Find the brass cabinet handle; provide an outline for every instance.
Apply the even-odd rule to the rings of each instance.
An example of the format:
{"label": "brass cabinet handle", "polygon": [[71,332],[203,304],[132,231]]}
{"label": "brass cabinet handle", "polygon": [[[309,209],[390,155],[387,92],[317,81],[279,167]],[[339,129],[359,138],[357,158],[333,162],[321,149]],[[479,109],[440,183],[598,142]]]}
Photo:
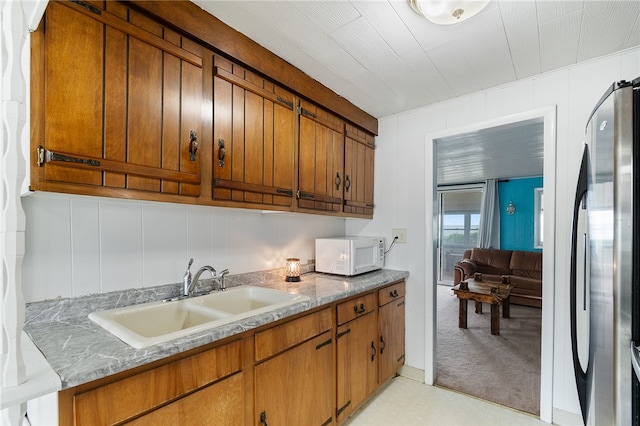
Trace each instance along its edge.
{"label": "brass cabinet handle", "polygon": [[223,139],[219,139],[218,144],[218,161],[219,167],[224,167],[226,154],[225,143]]}
{"label": "brass cabinet handle", "polygon": [[190,157],[190,161],[196,161],[197,153],[198,146],[197,135],[195,131],[190,131],[190,144],[189,149]]}

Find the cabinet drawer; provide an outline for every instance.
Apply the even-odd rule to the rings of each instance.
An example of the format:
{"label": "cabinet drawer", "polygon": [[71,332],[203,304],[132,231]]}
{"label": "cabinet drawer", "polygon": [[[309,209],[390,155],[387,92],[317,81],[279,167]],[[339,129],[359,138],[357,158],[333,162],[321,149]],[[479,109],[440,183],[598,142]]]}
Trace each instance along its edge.
{"label": "cabinet drawer", "polygon": [[255,335],[255,360],[259,361],[276,354],[327,331],[332,328],[332,320],[331,309],[329,308],[323,310],[266,330]]}
{"label": "cabinet drawer", "polygon": [[111,424],[123,421],[225,377],[242,370],[242,343],[238,341],[185,358],[127,378],[74,396],[73,401],[75,417],[75,424]]}
{"label": "cabinet drawer", "polygon": [[196,424],[219,425],[231,426],[236,425],[240,426],[244,424],[244,376],[241,372],[202,389],[176,401],[157,409],[130,422],[126,423],[127,426],[146,426]]}
{"label": "cabinet drawer", "polygon": [[356,318],[372,311],[376,308],[375,297],[375,293],[369,293],[347,302],[342,303],[337,306],[337,320],[338,326]]}
{"label": "cabinet drawer", "polygon": [[405,281],[401,281],[389,286],[383,288],[378,291],[378,297],[379,305],[382,306],[394,300],[401,298],[405,296]]}

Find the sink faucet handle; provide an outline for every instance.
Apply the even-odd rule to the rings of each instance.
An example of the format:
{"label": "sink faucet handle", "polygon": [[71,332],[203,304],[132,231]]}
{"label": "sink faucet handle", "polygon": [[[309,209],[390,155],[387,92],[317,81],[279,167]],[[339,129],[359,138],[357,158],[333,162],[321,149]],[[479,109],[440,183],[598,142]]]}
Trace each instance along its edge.
{"label": "sink faucet handle", "polygon": [[191,258],[189,262],[186,270],[184,276],[185,280],[187,277],[191,277],[191,274],[190,269],[193,263],[194,259],[195,258]]}
{"label": "sink faucet handle", "polygon": [[190,269],[193,263],[194,259],[192,257],[189,262],[186,270],[183,277],[183,295],[188,295],[188,293],[192,280],[192,275],[190,271]]}
{"label": "sink faucet handle", "polygon": [[224,281],[224,277],[229,274],[229,270],[228,269],[224,269],[224,270],[220,272],[219,277],[219,291],[224,291],[226,290],[226,286]]}

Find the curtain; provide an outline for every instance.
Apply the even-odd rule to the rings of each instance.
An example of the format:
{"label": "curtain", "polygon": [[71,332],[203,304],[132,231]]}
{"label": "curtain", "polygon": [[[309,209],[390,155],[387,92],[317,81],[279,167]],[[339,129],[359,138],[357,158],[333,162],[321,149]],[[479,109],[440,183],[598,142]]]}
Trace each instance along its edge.
{"label": "curtain", "polygon": [[488,179],[485,183],[481,205],[481,210],[479,230],[478,241],[478,247],[485,248],[491,248],[500,249],[500,213],[498,195],[498,183],[497,179]]}

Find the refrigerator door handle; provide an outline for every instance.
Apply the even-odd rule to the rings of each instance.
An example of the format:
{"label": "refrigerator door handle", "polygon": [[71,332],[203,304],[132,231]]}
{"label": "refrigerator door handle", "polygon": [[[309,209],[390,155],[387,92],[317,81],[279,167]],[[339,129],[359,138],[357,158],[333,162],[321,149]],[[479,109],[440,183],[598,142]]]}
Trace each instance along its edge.
{"label": "refrigerator door handle", "polygon": [[633,367],[636,376],[640,381],[640,351],[638,347],[636,347],[635,342],[631,341],[630,349],[631,351],[631,359]]}
{"label": "refrigerator door handle", "polygon": [[[578,353],[577,324],[577,266],[578,221],[580,209],[588,190],[588,169],[589,160],[588,147],[585,143],[578,179],[574,204],[571,243],[570,291],[570,316],[571,342],[574,373],[581,410],[584,423],[586,424],[589,410],[589,397],[591,384],[590,382],[591,358],[587,362],[587,368],[583,370]],[[586,262],[586,258],[582,261]]]}
{"label": "refrigerator door handle", "polygon": [[583,233],[582,239],[583,241],[583,299],[583,311],[587,311],[587,296],[588,298],[587,291],[587,250],[588,238],[586,233]]}

